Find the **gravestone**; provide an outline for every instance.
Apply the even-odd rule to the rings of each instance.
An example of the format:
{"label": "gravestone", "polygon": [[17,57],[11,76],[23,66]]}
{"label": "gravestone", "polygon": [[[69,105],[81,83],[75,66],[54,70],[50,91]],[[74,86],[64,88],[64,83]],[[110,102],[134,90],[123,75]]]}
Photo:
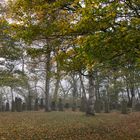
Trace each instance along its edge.
{"label": "gravestone", "polygon": [[22,104],[22,111],[26,111],[27,107],[26,109],[26,103],[24,101]]}
{"label": "gravestone", "polygon": [[40,106],[39,104],[41,110],[42,109],[44,108],[44,101],[42,97],[40,100]]}
{"label": "gravestone", "polygon": [[59,98],[58,107],[59,112],[60,111],[64,111],[64,106],[61,98]]}
{"label": "gravestone", "polygon": [[34,110],[37,111],[39,110],[38,98],[35,99]]}
{"label": "gravestone", "polygon": [[22,99],[18,97],[16,97],[15,100],[16,111],[19,112],[23,111],[22,110]]}
{"label": "gravestone", "polygon": [[56,111],[57,110],[56,107],[56,103],[57,102],[53,101],[51,103],[51,109],[52,111]]}
{"label": "gravestone", "polygon": [[136,111],[140,111],[140,103],[136,103],[135,105],[135,109]]}
{"label": "gravestone", "polygon": [[104,102],[104,111],[105,113],[109,113],[110,111],[109,102],[110,101],[106,100]]}
{"label": "gravestone", "polygon": [[101,100],[96,100],[95,103],[95,111],[96,113],[100,113],[101,111],[101,107],[102,103]]}
{"label": "gravestone", "polygon": [[5,106],[6,105],[2,104],[2,112],[6,111],[5,110]]}
{"label": "gravestone", "polygon": [[72,106],[72,111],[76,111],[77,108],[76,103],[73,103]]}
{"label": "gravestone", "polygon": [[121,103],[121,113],[123,114],[127,114],[128,112],[127,105],[127,101],[125,100],[124,99]]}
{"label": "gravestone", "polygon": [[10,107],[8,106],[10,106],[8,102],[6,102],[5,112],[6,111],[10,111]]}
{"label": "gravestone", "polygon": [[65,103],[65,106],[63,106],[67,109],[71,108],[70,107],[69,103]]}

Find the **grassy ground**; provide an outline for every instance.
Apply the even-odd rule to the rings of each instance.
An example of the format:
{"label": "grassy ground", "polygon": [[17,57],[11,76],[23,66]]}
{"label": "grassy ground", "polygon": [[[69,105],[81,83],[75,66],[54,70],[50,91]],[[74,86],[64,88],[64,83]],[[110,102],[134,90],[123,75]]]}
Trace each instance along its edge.
{"label": "grassy ground", "polygon": [[48,113],[42,112],[30,112],[12,113],[8,112],[10,113],[0,113],[0,140],[140,140],[140,113],[135,113],[127,115],[122,115],[118,113],[103,114],[97,114],[97,115],[93,117],[89,117],[85,116],[85,114],[78,112],[52,112]]}

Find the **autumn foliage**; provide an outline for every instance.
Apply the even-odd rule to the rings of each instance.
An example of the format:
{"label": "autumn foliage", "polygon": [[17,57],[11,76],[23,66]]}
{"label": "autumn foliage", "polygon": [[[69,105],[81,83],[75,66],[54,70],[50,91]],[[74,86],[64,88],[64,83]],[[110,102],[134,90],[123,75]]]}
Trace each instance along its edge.
{"label": "autumn foliage", "polygon": [[76,113],[68,112],[53,112],[49,113],[39,112],[25,112],[23,113],[1,113],[0,116],[0,139],[3,140],[139,140],[140,138],[140,123],[139,116],[140,118],[140,113],[131,114],[127,115],[122,115],[117,113],[105,114],[98,114],[94,117],[88,117],[83,114],[84,113],[74,112]]}

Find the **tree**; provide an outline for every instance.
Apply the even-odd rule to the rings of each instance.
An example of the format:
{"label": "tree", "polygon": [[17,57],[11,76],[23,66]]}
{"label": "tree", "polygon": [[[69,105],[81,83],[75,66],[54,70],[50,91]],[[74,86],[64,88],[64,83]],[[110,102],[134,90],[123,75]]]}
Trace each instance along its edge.
{"label": "tree", "polygon": [[[46,58],[45,60],[46,62],[45,67],[46,71],[45,82],[46,82],[45,87],[45,99],[46,105],[45,110],[48,111],[50,110],[50,103],[49,101],[50,95],[49,91],[50,87],[50,82],[51,62],[51,53],[56,50],[60,50],[58,49],[57,48],[57,44],[63,42],[62,37],[64,37],[65,32],[69,29],[69,24],[66,24],[68,23],[70,18],[69,19],[65,18],[67,12],[67,17],[69,14],[67,9],[70,9],[69,5],[71,5],[71,1],[46,1],[42,0],[40,1],[32,0],[34,1],[22,0],[18,0],[14,1],[10,0],[8,5],[9,11],[9,15],[14,21],[12,25],[13,27],[13,35],[16,39],[20,36],[26,43],[32,44],[35,42],[39,43],[37,44],[42,44],[42,47],[37,50],[33,48],[33,52],[30,51],[32,55],[37,55],[35,54],[39,51]],[[65,21],[65,25],[64,27],[64,23]],[[18,22],[19,24],[16,23]]]}
{"label": "tree", "polygon": [[[78,47],[74,51],[74,56],[71,60],[70,64],[73,64],[73,68],[78,71],[78,70],[82,71],[84,70],[90,73],[94,70],[96,64],[103,64],[111,69],[118,69],[130,64],[127,63],[130,62],[133,66],[138,63],[140,50],[139,47],[139,26],[138,28],[139,20],[139,9],[138,2],[130,1],[105,1],[101,0],[97,2],[95,1],[85,0],[83,8],[80,8],[80,15],[78,10],[76,11],[79,16],[79,20],[76,22],[74,30],[75,34],[77,34],[76,42]],[[89,90],[89,100],[90,102],[90,97],[93,98],[91,102],[94,102],[93,93],[94,95],[94,88],[91,87],[95,86],[92,78],[94,74],[89,74],[90,80],[89,86],[93,90]],[[83,68],[78,65],[81,60]]]}
{"label": "tree", "polygon": [[[23,40],[30,45],[30,50],[29,48],[27,53],[37,58],[39,54],[40,55],[45,58],[45,68],[46,72],[45,81],[45,91],[46,111],[50,111],[50,93],[49,93],[52,68],[52,58],[53,54],[57,54],[57,58],[60,64],[60,71],[64,71],[67,73],[76,73],[84,75],[88,78],[89,82],[89,93],[88,108],[87,113],[93,115],[95,114],[95,101],[98,96],[99,92],[97,94],[97,80],[94,74],[96,71],[96,66],[105,67],[110,70],[118,71],[124,67],[127,69],[130,64],[132,69],[136,66],[139,66],[139,56],[140,52],[139,41],[139,22],[140,24],[139,15],[139,3],[136,1],[123,0],[117,1],[114,0],[108,1],[101,0],[97,1],[86,0],[81,4],[76,0],[60,1],[62,0],[54,1],[46,1],[42,0],[40,1],[34,0],[30,1],[26,0],[14,0],[9,2],[8,7],[10,12],[10,16],[14,21],[12,25],[13,29],[12,35],[16,38],[20,37]],[[131,91],[134,92],[134,86],[131,81]],[[33,47],[34,43],[37,43],[39,47],[37,48]],[[57,88],[58,83],[56,83],[56,90]],[[130,77],[134,77],[132,73]],[[116,81],[117,79],[113,80]]]}

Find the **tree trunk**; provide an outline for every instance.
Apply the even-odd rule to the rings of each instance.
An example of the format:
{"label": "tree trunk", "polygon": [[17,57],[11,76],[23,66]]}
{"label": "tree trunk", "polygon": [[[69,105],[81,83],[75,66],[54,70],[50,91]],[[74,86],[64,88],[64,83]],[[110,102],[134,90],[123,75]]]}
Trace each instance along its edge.
{"label": "tree trunk", "polygon": [[12,98],[11,96],[12,100],[11,107],[11,111],[14,112],[15,110],[15,103],[14,99],[13,90],[11,86],[10,89],[11,87],[11,92]]}
{"label": "tree trunk", "polygon": [[132,111],[136,110],[135,109],[135,105],[136,103],[135,96],[134,85],[132,85],[132,87],[130,89],[132,100]]}
{"label": "tree trunk", "polygon": [[47,112],[51,110],[50,107],[50,98],[49,100],[50,96],[49,90],[50,86],[50,64],[51,56],[50,58],[51,52],[49,48],[48,47],[48,52],[46,58],[46,71],[45,84],[45,111]]}
{"label": "tree trunk", "polygon": [[75,78],[75,75],[72,75],[73,83],[72,82],[73,91],[72,96],[73,94],[73,102],[72,107],[72,111],[76,111],[77,106],[77,102],[76,104],[78,94],[77,87],[77,82]]}
{"label": "tree trunk", "polygon": [[94,81],[93,75],[92,72],[89,72],[89,94],[88,107],[86,113],[88,115],[95,115],[95,102],[96,98],[95,94]]}
{"label": "tree trunk", "polygon": [[57,67],[56,65],[57,71],[56,76],[57,74],[56,79],[55,88],[53,98],[54,106],[53,110],[57,110],[57,105],[56,107],[58,100],[58,93],[60,81],[60,76],[59,65],[57,61]]}
{"label": "tree trunk", "polygon": [[59,87],[60,79],[61,78],[57,77],[55,85],[54,95],[53,99],[56,103],[58,99],[58,93]]}
{"label": "tree trunk", "polygon": [[95,94],[96,98],[95,105],[95,111],[96,113],[100,113],[101,111],[102,104],[99,90],[99,82],[98,75],[98,71],[96,71],[94,72],[95,78],[95,86],[94,84],[95,88]]}
{"label": "tree trunk", "polygon": [[136,89],[138,94],[138,98],[140,99],[140,92],[138,86]]}
{"label": "tree trunk", "polygon": [[126,89],[128,100],[128,105],[130,108],[131,104],[131,99],[129,89],[127,85]]}
{"label": "tree trunk", "polygon": [[82,76],[83,75],[79,74],[81,84],[82,92],[81,105],[81,106],[80,110],[84,112],[86,111],[87,105],[87,101],[86,92],[82,78]]}
{"label": "tree trunk", "polygon": [[86,92],[82,78],[81,74],[79,74],[81,84],[82,92],[82,97],[84,97],[85,101],[87,100],[86,93]]}
{"label": "tree trunk", "polygon": [[110,104],[109,106],[110,102],[109,87],[109,79],[108,81],[108,85],[106,85],[106,89],[104,97],[104,111],[105,113],[109,113],[110,111]]}

